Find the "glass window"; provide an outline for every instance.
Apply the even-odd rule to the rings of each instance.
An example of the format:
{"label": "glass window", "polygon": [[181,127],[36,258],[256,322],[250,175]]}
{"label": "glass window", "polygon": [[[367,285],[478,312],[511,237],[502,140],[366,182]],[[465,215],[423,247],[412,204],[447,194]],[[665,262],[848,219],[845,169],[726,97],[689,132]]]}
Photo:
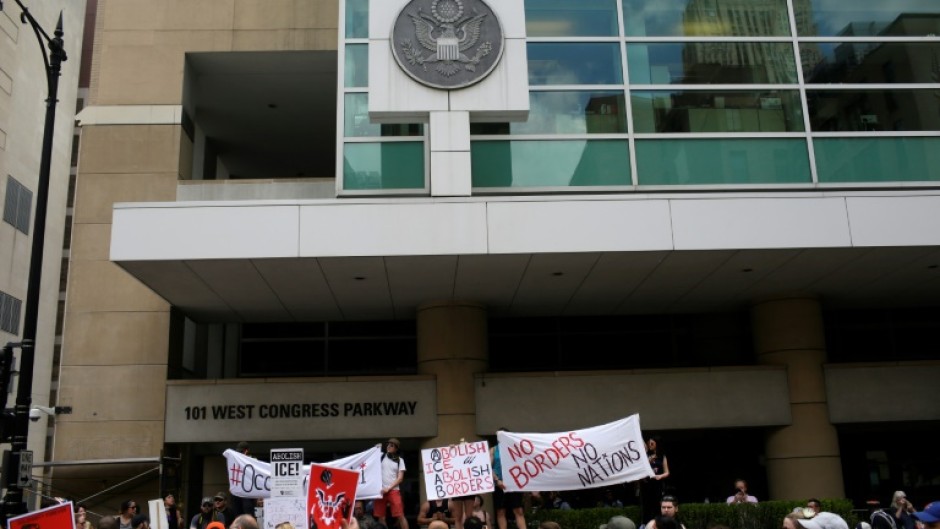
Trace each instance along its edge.
{"label": "glass window", "polygon": [[631,84],[775,84],[796,83],[797,77],[792,45],[787,43],[749,42],[741,43],[724,42],[692,43],[632,44],[627,46],[628,68]]}
{"label": "glass window", "polygon": [[378,124],[370,122],[368,115],[368,93],[349,93],[344,95],[344,137],[372,137],[419,136],[423,135],[423,124]]}
{"label": "glass window", "polygon": [[346,0],[345,29],[345,38],[368,38],[368,0]]}
{"label": "glass window", "polygon": [[622,84],[622,78],[620,47],[615,43],[530,43],[527,45],[529,81],[533,85],[568,85],[591,84]]}
{"label": "glass window", "polygon": [[854,138],[818,138],[813,141],[819,182],[874,182],[897,181],[940,181],[940,138],[933,137],[929,138],[901,137],[887,138]]}
{"label": "glass window", "polygon": [[345,87],[368,87],[368,45],[364,44],[345,45],[344,84]]}
{"label": "glass window", "polygon": [[529,37],[554,36],[618,36],[618,24],[617,8],[615,0],[525,0],[526,32]]}
{"label": "glass window", "polygon": [[798,34],[802,36],[920,36],[940,34],[940,3],[935,0],[801,0],[794,3]]}
{"label": "glass window", "polygon": [[513,134],[570,134],[593,133],[626,133],[625,99],[623,91],[551,91],[551,92],[530,92],[530,111],[528,121],[509,124]]}
{"label": "glass window", "polygon": [[807,83],[829,84],[836,83],[935,83],[940,81],[940,73],[934,63],[935,58],[940,58],[940,43],[840,42],[842,43],[801,43],[800,48],[804,78]]}
{"label": "glass window", "polygon": [[723,2],[694,0],[624,0],[624,12],[625,28],[627,36],[790,36],[790,31],[786,0],[740,1]]}
{"label": "glass window", "polygon": [[936,90],[807,90],[807,100],[812,131],[936,131],[940,130],[940,99]]}
{"label": "glass window", "polygon": [[380,125],[371,123],[368,116],[368,94],[364,93],[349,93],[344,95],[344,133],[345,137],[356,137],[379,136],[381,135]]}
{"label": "glass window", "polygon": [[637,140],[635,144],[639,184],[644,185],[757,184],[794,183],[811,183],[808,153],[805,140],[780,138],[768,139],[736,139],[673,139]]}
{"label": "glass window", "polygon": [[472,186],[477,187],[554,187],[631,185],[627,140],[566,140],[559,141],[471,141]]}
{"label": "glass window", "polygon": [[798,91],[632,91],[631,97],[635,131],[639,133],[716,132],[800,132],[804,130],[801,105]]}
{"label": "glass window", "polygon": [[344,145],[343,187],[347,190],[401,189],[423,189],[425,185],[424,154],[424,142],[395,142],[393,143],[348,143]]}

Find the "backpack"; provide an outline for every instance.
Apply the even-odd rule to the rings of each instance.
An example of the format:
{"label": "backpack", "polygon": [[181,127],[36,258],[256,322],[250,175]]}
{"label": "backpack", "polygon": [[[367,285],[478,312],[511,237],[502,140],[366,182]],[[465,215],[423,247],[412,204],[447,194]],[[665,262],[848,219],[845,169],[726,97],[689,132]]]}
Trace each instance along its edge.
{"label": "backpack", "polygon": [[894,517],[883,510],[877,510],[871,514],[870,520],[872,529],[898,529]]}

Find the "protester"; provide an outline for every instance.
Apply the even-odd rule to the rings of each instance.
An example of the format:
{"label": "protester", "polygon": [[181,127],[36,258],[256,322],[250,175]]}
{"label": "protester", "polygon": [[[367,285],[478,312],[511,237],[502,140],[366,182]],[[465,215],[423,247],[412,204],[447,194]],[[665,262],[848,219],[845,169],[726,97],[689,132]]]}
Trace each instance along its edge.
{"label": "protester", "polygon": [[97,529],[119,529],[119,523],[117,517],[109,515],[106,515],[99,519]]}
{"label": "protester", "polygon": [[940,529],[940,501],[935,501],[925,506],[924,510],[913,514],[915,518],[924,524],[924,529]]}
{"label": "protester", "polygon": [[356,500],[354,504],[353,513],[353,517],[359,529],[372,529],[378,523],[373,516],[365,512],[364,502],[361,500]]}
{"label": "protester", "polygon": [[817,513],[810,508],[798,508],[785,517],[782,525],[783,529],[849,529],[846,521],[839,516],[833,513],[824,511]]}
{"label": "protester", "polygon": [[137,513],[137,503],[133,500],[125,500],[120,506],[120,510],[118,518],[119,525],[119,529],[133,529],[132,523],[134,517]]}
{"label": "protester", "polygon": [[663,497],[660,503],[660,516],[650,521],[645,525],[646,529],[658,529],[657,521],[662,517],[675,519],[681,529],[687,529],[678,519],[679,505],[677,498],[668,495]]}
{"label": "protester", "polygon": [[386,451],[381,460],[382,488],[382,499],[374,501],[373,512],[380,524],[386,525],[386,510],[390,507],[392,517],[397,519],[399,524],[398,529],[408,529],[408,522],[405,516],[401,492],[399,487],[404,478],[406,468],[404,460],[400,454],[400,441],[396,438],[390,438],[386,445]]}
{"label": "protester", "polygon": [[[507,511],[512,512],[516,523],[517,529],[526,529],[526,525],[523,508],[522,493],[516,492],[506,492],[504,483],[499,451],[498,442],[494,442],[490,450],[491,466],[494,477],[494,486],[493,501],[496,514],[498,529],[507,529]],[[501,428],[497,431],[508,431],[508,428]]]}
{"label": "protester", "polygon": [[636,524],[630,519],[621,515],[616,515],[609,519],[608,523],[599,525],[599,529],[636,529]]}
{"label": "protester", "polygon": [[93,529],[91,522],[87,520],[87,511],[85,506],[83,503],[75,504],[75,529]]}
{"label": "protester", "polygon": [[747,489],[747,482],[743,479],[739,479],[734,482],[735,493],[726,499],[726,504],[758,503],[758,499],[754,496],[748,494]]}
{"label": "protester", "polygon": [[494,529],[492,525],[488,510],[485,507],[483,497],[478,494],[474,496],[473,508],[471,514],[471,515],[480,519],[483,523],[484,529]]}
{"label": "protester", "polygon": [[907,500],[906,493],[902,491],[895,491],[893,495],[890,507],[887,511],[894,517],[897,529],[915,529],[915,518],[912,516],[915,510],[912,504]]}
{"label": "protester", "polygon": [[136,514],[132,519],[131,524],[133,529],[150,529],[150,520],[148,515],[144,514]]}
{"label": "protester", "polygon": [[229,527],[229,529],[260,529],[257,520],[252,516],[247,514],[243,514],[236,517]]}
{"label": "protester", "polygon": [[665,481],[670,475],[670,470],[667,458],[660,445],[659,437],[650,437],[647,441],[647,456],[654,475],[639,482],[641,502],[641,515],[643,520],[650,520],[659,512],[660,502],[663,497]]}
{"label": "protester", "polygon": [[604,495],[601,501],[599,502],[598,507],[619,508],[623,507],[623,503],[618,499],[615,496],[613,489],[608,488],[604,490]]}
{"label": "protester", "polygon": [[[242,514],[246,514],[255,515],[256,500],[252,498],[235,496],[232,500],[230,507],[233,511],[232,514],[236,517]],[[236,451],[246,456],[251,457],[250,444],[246,441],[241,441],[236,446]]]}
{"label": "protester", "polygon": [[182,529],[183,525],[183,521],[182,516],[177,507],[175,497],[173,494],[167,494],[164,498],[164,506],[166,513],[168,525],[169,529]]}
{"label": "protester", "polygon": [[225,525],[226,521],[221,513],[213,509],[213,498],[206,497],[202,499],[200,510],[200,513],[196,514],[191,520],[189,529],[207,529],[209,522],[218,521]]}
{"label": "protester", "polygon": [[451,513],[447,500],[441,499],[423,501],[421,505],[417,517],[417,523],[421,526],[428,526],[434,520],[439,520],[444,521],[449,527],[455,522],[454,517]]}
{"label": "protester", "polygon": [[227,499],[227,495],[224,491],[220,491],[213,497],[214,507],[215,511],[221,515],[220,521],[224,524],[228,524],[236,518],[236,515],[233,509],[228,504]]}

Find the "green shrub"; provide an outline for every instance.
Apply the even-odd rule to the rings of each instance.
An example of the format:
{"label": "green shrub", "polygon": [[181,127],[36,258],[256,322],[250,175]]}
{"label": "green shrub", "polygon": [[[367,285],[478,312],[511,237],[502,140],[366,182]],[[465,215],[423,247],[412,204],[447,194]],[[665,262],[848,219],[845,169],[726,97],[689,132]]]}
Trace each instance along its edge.
{"label": "green shrub", "polygon": [[[788,501],[766,501],[756,504],[740,504],[730,505],[723,503],[695,504],[681,504],[679,518],[687,529],[709,529],[717,525],[723,525],[731,529],[780,529],[784,517],[796,507],[802,507],[806,502]],[[536,510],[526,514],[527,526],[531,529],[537,529],[541,522],[549,520],[559,523],[563,529],[597,529],[602,524],[607,523],[612,516],[621,515],[628,517],[640,527],[639,506],[627,506],[623,508],[596,508],[565,510]],[[822,500],[822,510],[837,514],[844,518],[851,529],[859,520],[852,510],[852,503],[848,500]]]}

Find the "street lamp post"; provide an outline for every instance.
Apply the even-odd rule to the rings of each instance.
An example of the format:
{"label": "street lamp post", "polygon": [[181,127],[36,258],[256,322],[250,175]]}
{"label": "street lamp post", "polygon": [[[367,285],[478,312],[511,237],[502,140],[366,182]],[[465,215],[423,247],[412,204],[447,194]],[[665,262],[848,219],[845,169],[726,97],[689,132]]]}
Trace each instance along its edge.
{"label": "street lamp post", "polygon": [[[19,467],[20,455],[28,449],[27,444],[38,316],[51,162],[57,94],[62,62],[68,59],[63,46],[62,12],[52,38],[47,34],[20,0],[14,0],[21,10],[20,20],[31,26],[39,42],[45,66],[48,89],[39,176],[37,188],[25,311],[18,376],[17,395],[12,424],[11,451],[7,475],[3,476],[7,490],[0,509],[0,517],[4,523],[9,516],[27,512],[23,496],[23,486],[14,470]],[[4,6],[0,0],[0,11]]]}

